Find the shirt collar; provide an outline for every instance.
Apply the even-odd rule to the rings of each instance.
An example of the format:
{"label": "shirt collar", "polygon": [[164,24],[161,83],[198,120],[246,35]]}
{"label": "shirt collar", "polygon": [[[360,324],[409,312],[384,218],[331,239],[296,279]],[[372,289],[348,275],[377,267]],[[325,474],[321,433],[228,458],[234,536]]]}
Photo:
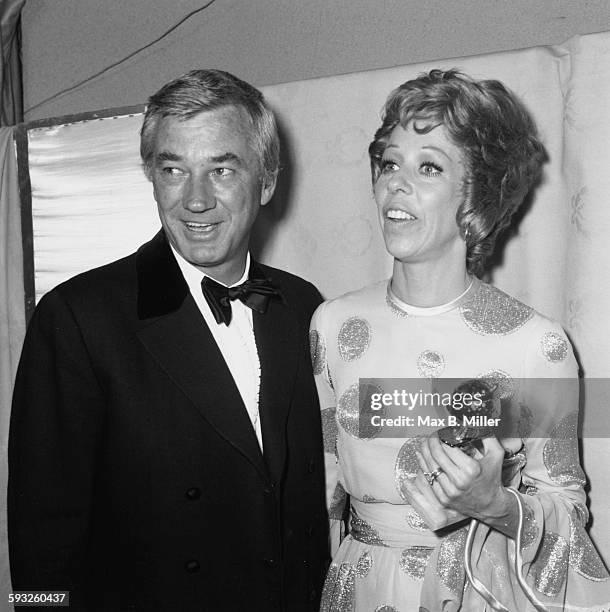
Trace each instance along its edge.
{"label": "shirt collar", "polygon": [[[170,248],[191,291],[194,286],[198,291],[204,277],[209,276],[201,270],[189,262],[170,244]],[[241,278],[231,285],[226,285],[220,281],[213,279],[217,282],[228,287],[233,287],[241,284],[248,279],[251,261],[250,254],[248,251],[246,258],[244,272]]]}

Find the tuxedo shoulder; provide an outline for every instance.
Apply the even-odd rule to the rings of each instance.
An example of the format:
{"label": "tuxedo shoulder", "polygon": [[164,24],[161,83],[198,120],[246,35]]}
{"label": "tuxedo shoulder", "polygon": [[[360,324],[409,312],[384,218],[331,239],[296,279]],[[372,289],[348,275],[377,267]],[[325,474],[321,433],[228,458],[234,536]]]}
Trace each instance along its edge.
{"label": "tuxedo shoulder", "polygon": [[97,294],[101,293],[104,294],[113,287],[127,284],[133,284],[136,274],[135,253],[130,255],[109,263],[89,270],[81,273],[67,280],[56,287],[57,290],[65,294],[85,294],[92,293]]}
{"label": "tuxedo shoulder", "polygon": [[59,284],[44,295],[36,309],[52,308],[53,304],[64,303],[76,309],[82,306],[91,305],[95,308],[96,304],[108,309],[114,300],[117,304],[135,299],[137,285],[136,276],[135,253],[123,258],[81,273]]}
{"label": "tuxedo shoulder", "polygon": [[258,265],[262,271],[282,293],[287,302],[293,306],[309,306],[312,311],[322,302],[322,297],[316,286],[307,280],[289,272],[268,266],[259,263]]}

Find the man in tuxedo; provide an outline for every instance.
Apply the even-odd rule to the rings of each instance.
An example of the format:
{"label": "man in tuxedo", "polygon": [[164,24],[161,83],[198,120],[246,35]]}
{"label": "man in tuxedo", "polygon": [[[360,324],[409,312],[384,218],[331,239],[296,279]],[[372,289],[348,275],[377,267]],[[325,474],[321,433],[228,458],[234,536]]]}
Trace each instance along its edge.
{"label": "man in tuxedo", "polygon": [[30,322],[15,386],[9,448],[9,542],[13,590],[69,589],[73,609],[166,611],[237,610],[316,610],[328,557],[320,417],[306,333],[311,315],[321,300],[318,290],[302,279],[252,260],[249,254],[249,236],[259,208],[272,198],[278,170],[279,142],[274,117],[257,89],[225,72],[197,69],[167,84],[149,99],[141,134],[141,155],[158,207],[162,230],[133,255],[80,275],[56,287],[42,299]]}

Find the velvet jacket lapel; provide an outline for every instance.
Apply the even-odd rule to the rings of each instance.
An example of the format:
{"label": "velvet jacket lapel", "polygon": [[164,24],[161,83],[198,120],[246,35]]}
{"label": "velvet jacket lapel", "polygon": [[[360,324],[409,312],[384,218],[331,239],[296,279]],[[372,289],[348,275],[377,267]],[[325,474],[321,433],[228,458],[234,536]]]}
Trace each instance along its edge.
{"label": "velvet jacket lapel", "polygon": [[[152,356],[167,373],[176,385],[181,388],[202,416],[207,421],[229,442],[255,465],[265,478],[268,472],[250,420],[238,390],[219,349],[209,329],[203,320],[166,240],[161,231],[154,239],[141,247],[136,256],[138,284],[138,317],[140,321],[138,337]],[[273,352],[264,340],[265,353]],[[265,433],[264,419],[261,424]],[[270,324],[264,323],[265,328]]]}

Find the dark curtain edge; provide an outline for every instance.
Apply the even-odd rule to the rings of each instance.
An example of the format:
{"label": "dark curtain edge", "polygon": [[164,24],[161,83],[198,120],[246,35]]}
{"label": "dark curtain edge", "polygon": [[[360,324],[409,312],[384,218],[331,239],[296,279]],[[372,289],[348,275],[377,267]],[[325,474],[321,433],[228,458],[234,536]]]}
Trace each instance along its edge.
{"label": "dark curtain edge", "polygon": [[22,39],[21,24],[21,12],[26,0],[13,0],[9,2],[2,2],[0,9],[0,40],[2,44],[0,55],[2,62],[0,69],[0,98],[2,106],[0,110],[0,125],[9,127],[23,121],[23,95],[21,43]]}
{"label": "dark curtain edge", "polygon": [[26,324],[30,319],[35,307],[35,289],[32,210],[31,183],[29,173],[29,162],[27,129],[25,123],[15,126],[13,136],[16,144],[18,179],[21,219],[23,262],[24,307]]}
{"label": "dark curtain edge", "polygon": [[145,109],[145,105],[141,104],[139,105],[111,108],[53,117],[34,120],[24,123],[25,129],[27,130],[43,128],[89,121],[114,117],[131,116],[143,113]]}

